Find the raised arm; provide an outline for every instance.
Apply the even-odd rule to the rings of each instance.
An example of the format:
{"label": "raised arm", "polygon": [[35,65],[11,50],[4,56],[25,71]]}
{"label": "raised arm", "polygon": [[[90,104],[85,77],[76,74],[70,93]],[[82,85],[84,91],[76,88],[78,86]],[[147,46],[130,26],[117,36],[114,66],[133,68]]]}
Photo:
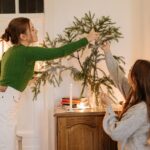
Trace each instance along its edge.
{"label": "raised arm", "polygon": [[105,56],[106,64],[111,77],[115,83],[117,87],[123,95],[126,99],[127,98],[130,88],[130,84],[129,86],[128,81],[121,69],[120,69],[118,64],[117,62],[112,55],[110,49],[110,44],[109,42],[105,42],[102,46],[101,48],[104,52]]}
{"label": "raised arm", "polygon": [[56,48],[50,48],[34,47],[26,47],[25,54],[25,56],[29,59],[34,61],[39,60],[48,60],[55,59],[57,58],[66,56],[71,54],[80,48],[84,47],[85,46],[89,43],[98,39],[99,35],[99,33],[98,33],[93,30],[91,30],[89,34],[84,38],[74,42],[72,42],[63,46]]}
{"label": "raised arm", "polygon": [[56,48],[50,48],[34,47],[25,47],[25,52],[24,52],[27,59],[35,61],[40,60],[50,60],[55,59],[66,56],[73,53],[74,52],[80,48],[86,46],[88,44],[88,40],[85,38],[82,39],[78,41],[74,42],[73,42],[69,44]]}

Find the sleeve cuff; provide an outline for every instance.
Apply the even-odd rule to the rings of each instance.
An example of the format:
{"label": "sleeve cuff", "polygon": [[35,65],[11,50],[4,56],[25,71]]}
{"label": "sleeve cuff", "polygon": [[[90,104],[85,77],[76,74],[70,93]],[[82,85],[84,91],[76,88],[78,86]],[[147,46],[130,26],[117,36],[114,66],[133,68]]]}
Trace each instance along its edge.
{"label": "sleeve cuff", "polygon": [[107,115],[112,116],[116,116],[115,112],[113,110],[111,105],[109,105],[106,109],[106,111]]}

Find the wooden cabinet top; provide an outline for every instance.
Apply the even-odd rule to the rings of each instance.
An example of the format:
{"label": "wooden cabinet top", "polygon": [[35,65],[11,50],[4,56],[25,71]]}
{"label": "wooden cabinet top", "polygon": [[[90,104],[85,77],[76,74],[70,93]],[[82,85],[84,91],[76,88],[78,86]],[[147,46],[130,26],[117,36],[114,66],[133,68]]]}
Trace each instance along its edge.
{"label": "wooden cabinet top", "polygon": [[85,116],[98,115],[102,115],[102,117],[105,113],[105,110],[103,109],[97,108],[91,109],[91,108],[80,110],[82,109],[73,109],[73,111],[66,110],[61,108],[57,108],[55,111],[54,116],[56,117],[67,116],[65,117],[69,116],[67,117],[74,116]]}

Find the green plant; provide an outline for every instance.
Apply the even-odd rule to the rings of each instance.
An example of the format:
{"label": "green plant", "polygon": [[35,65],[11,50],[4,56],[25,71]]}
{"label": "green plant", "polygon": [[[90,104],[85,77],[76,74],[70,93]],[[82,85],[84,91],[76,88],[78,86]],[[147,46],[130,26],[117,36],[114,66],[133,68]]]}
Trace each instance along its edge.
{"label": "green plant", "polygon": [[[82,85],[82,88],[80,96],[81,98],[83,94],[86,87],[89,86],[92,92],[95,93],[96,101],[98,98],[99,92],[103,91],[103,87],[105,87],[112,97],[114,97],[113,92],[113,86],[115,86],[112,80],[111,79],[100,66],[101,62],[105,60],[104,55],[102,51],[100,50],[100,46],[103,42],[108,41],[117,41],[118,43],[118,39],[122,37],[122,35],[119,31],[119,27],[115,27],[115,23],[111,21],[112,20],[108,17],[95,18],[95,14],[91,14],[90,12],[85,14],[83,18],[79,19],[76,17],[74,17],[73,25],[64,29],[63,34],[59,34],[57,38],[55,40],[51,41],[48,35],[47,36],[43,46],[50,47],[56,47],[58,43],[58,45],[62,45],[75,41],[80,38],[85,34],[88,34],[92,28],[93,29],[101,34],[99,40],[94,43],[90,44],[86,47],[80,49],[76,52],[66,58],[63,58],[68,60],[73,59],[77,61],[79,65],[79,69],[74,66],[65,66],[60,63],[59,64],[53,61],[48,61],[47,60],[46,65],[47,63],[50,69],[45,72],[43,72],[41,77],[37,82],[34,91],[38,89],[39,89],[39,85],[41,84],[41,81],[45,81],[47,80],[51,83],[57,83],[58,86],[61,81],[62,81],[61,75],[63,71],[68,70],[70,70],[71,74],[76,81],[81,81]],[[121,65],[121,64],[125,64],[124,60],[122,56],[114,56],[114,58],[118,61],[120,65],[119,64],[120,69],[124,71],[122,66]],[[57,73],[56,69],[59,69],[59,74]],[[61,62],[60,58],[58,62]],[[58,64],[53,67],[54,64]],[[98,102],[97,100],[97,104],[98,106]],[[53,78],[52,76],[53,73]]]}

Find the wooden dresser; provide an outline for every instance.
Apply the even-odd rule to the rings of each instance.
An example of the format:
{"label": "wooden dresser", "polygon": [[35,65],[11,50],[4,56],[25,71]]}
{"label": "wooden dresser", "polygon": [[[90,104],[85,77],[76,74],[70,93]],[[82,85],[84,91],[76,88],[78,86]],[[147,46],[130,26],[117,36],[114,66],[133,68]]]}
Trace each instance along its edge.
{"label": "wooden dresser", "polygon": [[73,112],[68,112],[64,110],[60,109],[57,109],[54,116],[55,116],[56,124],[56,150],[117,150],[117,143],[111,140],[104,132],[102,126],[102,121],[105,113],[101,111],[97,110],[90,109],[82,110],[77,110]]}

